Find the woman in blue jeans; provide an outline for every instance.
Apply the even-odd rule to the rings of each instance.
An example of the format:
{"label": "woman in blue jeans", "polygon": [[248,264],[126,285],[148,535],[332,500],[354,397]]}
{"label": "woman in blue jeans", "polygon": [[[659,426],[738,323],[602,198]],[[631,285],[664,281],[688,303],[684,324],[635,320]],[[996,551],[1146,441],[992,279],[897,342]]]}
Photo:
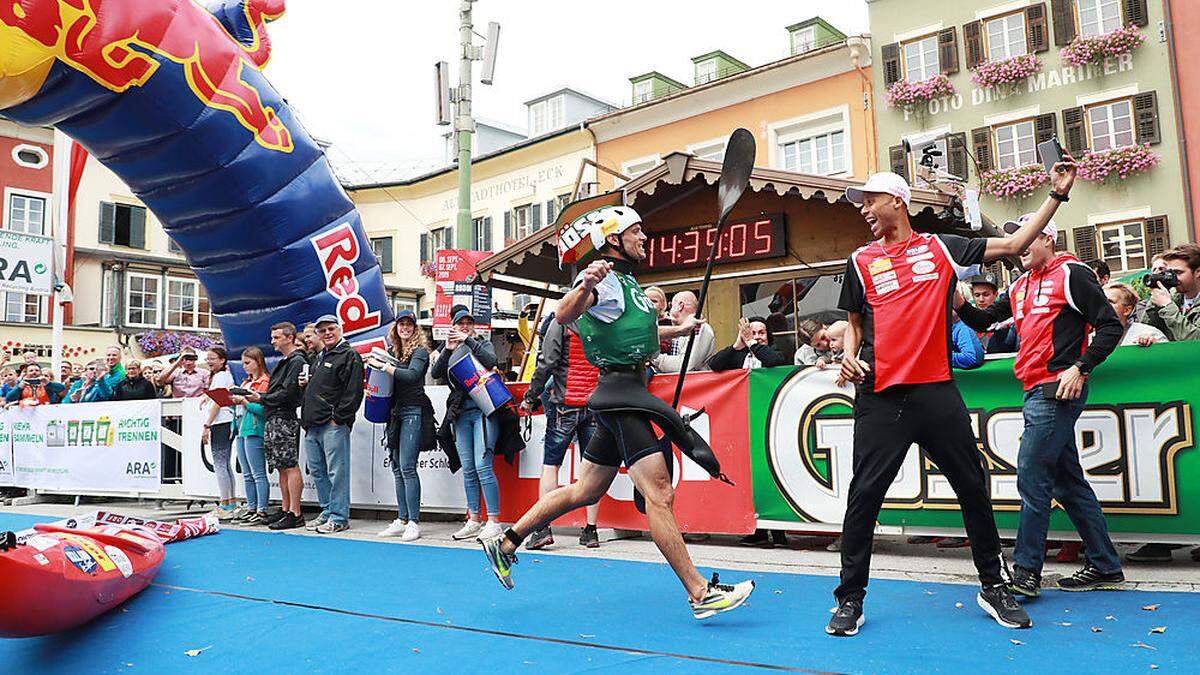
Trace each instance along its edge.
{"label": "woman in blue jeans", "polygon": [[[262,403],[247,402],[243,396],[234,396],[233,400],[237,405],[234,427],[236,431],[236,448],[238,460],[244,478],[247,504],[245,514],[235,522],[245,525],[265,524],[268,514],[269,485],[263,440],[264,420]],[[265,394],[269,383],[269,376],[263,352],[258,347],[249,347],[242,354],[242,365],[248,375],[241,388]]]}
{"label": "woman in blue jeans", "polygon": [[[475,334],[475,320],[467,309],[461,308],[453,314],[453,324],[447,337],[446,343],[432,372],[434,378],[447,380],[451,387],[451,394],[446,405],[452,410],[458,407],[458,413],[453,419],[455,445],[462,466],[464,485],[468,507],[468,518],[463,527],[452,535],[455,540],[498,536],[502,531],[499,521],[500,501],[498,484],[493,467],[493,455],[499,427],[491,423],[455,378],[447,376],[451,358],[460,347],[465,346],[484,369],[492,370],[498,363],[491,342]],[[480,500],[481,489],[487,510],[487,526],[481,524],[484,517]]]}
{"label": "woman in blue jeans", "polygon": [[432,407],[424,391],[424,379],[429,366],[429,349],[423,332],[418,328],[414,313],[408,309],[398,312],[395,322],[388,335],[388,350],[394,361],[387,361],[375,356],[368,357],[367,366],[385,372],[393,378],[391,418],[387,427],[387,439],[397,498],[398,517],[378,535],[386,538],[399,536],[401,541],[410,542],[419,538],[421,486],[417,469],[417,461],[420,450],[423,417]]}

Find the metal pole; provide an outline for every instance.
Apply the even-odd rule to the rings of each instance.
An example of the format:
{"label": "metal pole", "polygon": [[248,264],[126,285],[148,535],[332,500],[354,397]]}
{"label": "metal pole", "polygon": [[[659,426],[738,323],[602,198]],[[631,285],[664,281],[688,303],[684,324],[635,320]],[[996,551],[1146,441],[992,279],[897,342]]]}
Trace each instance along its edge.
{"label": "metal pole", "polygon": [[471,236],[471,173],[472,139],[474,124],[471,114],[472,65],[474,57],[472,13],[472,4],[475,0],[460,0],[460,31],[461,55],[455,127],[458,145],[458,211],[455,247],[461,247],[464,239]]}
{"label": "metal pole", "polygon": [[55,129],[53,139],[54,161],[52,169],[52,203],[53,207],[52,230],[54,246],[53,267],[53,289],[51,297],[52,331],[51,378],[59,377],[63,348],[63,331],[64,315],[63,306],[66,277],[65,263],[66,255],[65,249],[68,223],[69,203],[70,166],[72,151],[72,141],[64,132]]}

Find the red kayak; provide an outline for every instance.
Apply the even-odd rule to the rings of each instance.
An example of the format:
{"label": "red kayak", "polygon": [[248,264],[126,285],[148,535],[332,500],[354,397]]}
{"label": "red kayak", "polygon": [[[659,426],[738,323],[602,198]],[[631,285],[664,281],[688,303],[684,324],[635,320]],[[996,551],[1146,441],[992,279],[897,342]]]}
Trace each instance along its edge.
{"label": "red kayak", "polygon": [[212,532],[207,519],[197,519],[186,524],[160,523],[99,512],[92,515],[41,525],[20,533],[5,533],[0,549],[0,637],[28,637],[55,633],[77,627],[112,609],[150,585],[164,561],[164,541],[178,540],[168,530],[187,530],[190,536]]}

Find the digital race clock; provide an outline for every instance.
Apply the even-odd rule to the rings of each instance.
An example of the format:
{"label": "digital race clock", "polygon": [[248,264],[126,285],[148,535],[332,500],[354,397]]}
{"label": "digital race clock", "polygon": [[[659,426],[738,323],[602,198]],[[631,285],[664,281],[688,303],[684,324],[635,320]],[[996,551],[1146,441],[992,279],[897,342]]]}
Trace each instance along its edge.
{"label": "digital race clock", "polygon": [[[720,240],[715,259],[717,263],[741,262],[783,256],[786,252],[786,230],[783,213],[750,219],[744,219],[726,224]],[[682,268],[706,265],[716,232],[715,225],[710,224],[649,234],[646,244],[647,258],[643,265],[651,270]]]}

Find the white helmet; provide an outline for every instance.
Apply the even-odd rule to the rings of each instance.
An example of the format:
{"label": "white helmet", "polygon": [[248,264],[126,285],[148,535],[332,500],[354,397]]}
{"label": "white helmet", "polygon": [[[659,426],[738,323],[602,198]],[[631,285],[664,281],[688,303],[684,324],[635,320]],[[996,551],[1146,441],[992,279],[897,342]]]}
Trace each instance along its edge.
{"label": "white helmet", "polygon": [[608,235],[619,235],[631,227],[642,222],[641,218],[633,208],[625,206],[605,206],[580,215],[564,227],[559,234],[559,250],[560,264],[568,264],[580,262],[596,254],[606,245]]}

